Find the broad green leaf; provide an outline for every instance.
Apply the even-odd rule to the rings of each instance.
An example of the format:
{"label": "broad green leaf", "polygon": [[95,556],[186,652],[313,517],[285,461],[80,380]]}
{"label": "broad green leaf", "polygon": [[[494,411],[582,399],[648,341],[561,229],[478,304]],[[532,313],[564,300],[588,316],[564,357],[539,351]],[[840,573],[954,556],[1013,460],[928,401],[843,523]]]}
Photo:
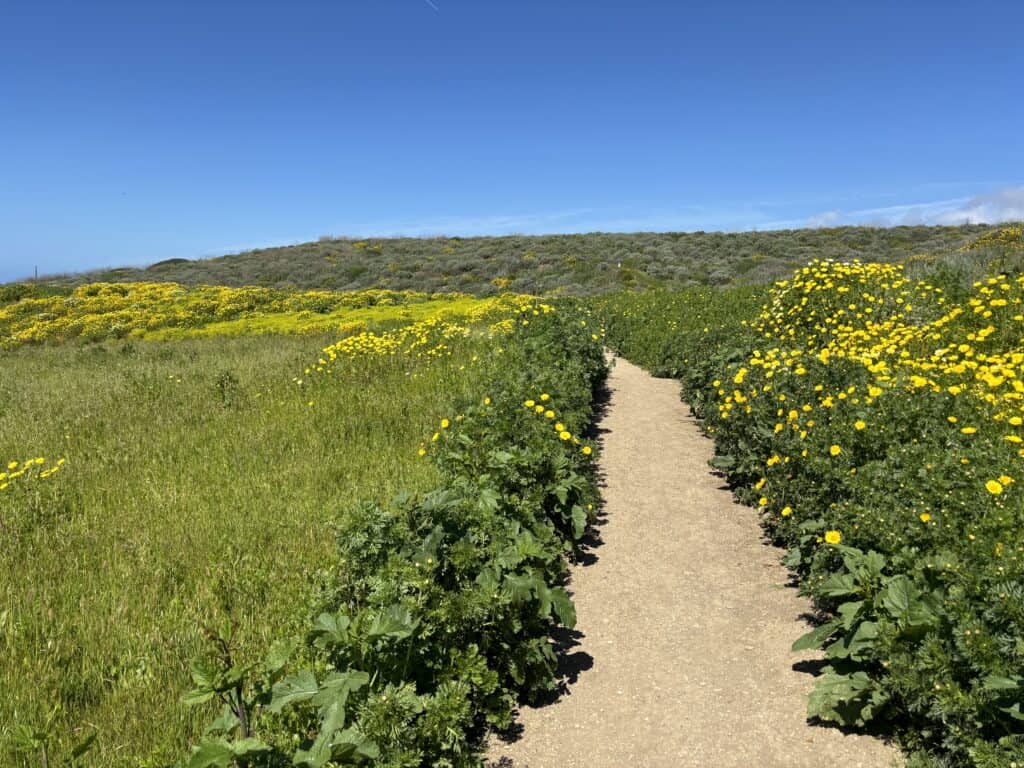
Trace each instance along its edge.
{"label": "broad green leaf", "polygon": [[918,593],[907,576],[900,574],[888,580],[881,594],[882,605],[895,619],[904,619],[912,603],[916,601]]}
{"label": "broad green leaf", "polygon": [[492,568],[483,568],[474,581],[486,592],[490,594],[497,592],[500,585],[500,581],[498,576]]}
{"label": "broad green leaf", "polygon": [[560,504],[565,505],[567,501],[568,489],[564,484],[559,484],[553,488],[553,492]]}
{"label": "broad green leaf", "polygon": [[225,705],[222,709],[221,714],[204,730],[204,735],[219,734],[228,734],[241,723],[229,706]]}
{"label": "broad green leaf", "polygon": [[983,685],[986,690],[997,691],[1016,691],[1020,686],[1022,679],[1016,677],[1012,678],[993,675],[985,677]]}
{"label": "broad green leaf", "polygon": [[412,559],[415,563],[425,564],[428,560],[433,562],[437,562],[437,552],[444,537],[444,530],[440,525],[436,525],[432,530],[424,539]]}
{"label": "broad green leaf", "polygon": [[834,659],[850,658],[856,660],[861,660],[873,648],[878,636],[877,623],[865,621],[857,625],[853,632],[848,632],[827,648],[828,657]]}
{"label": "broad green leaf", "polygon": [[576,611],[572,600],[565,588],[557,587],[550,590],[550,595],[552,607],[560,622],[563,626],[569,629],[573,629],[576,624]]}
{"label": "broad green leaf", "polygon": [[542,618],[549,619],[551,612],[551,591],[546,584],[542,584],[535,590],[538,601],[538,615]]}
{"label": "broad green leaf", "polygon": [[825,596],[839,597],[857,593],[857,586],[853,576],[850,574],[834,574],[825,580],[818,589],[819,593]]}
{"label": "broad green leaf", "polygon": [[322,707],[320,712],[321,720],[319,729],[321,734],[332,734],[336,731],[344,727],[346,716],[345,706],[343,701],[334,701]]}
{"label": "broad green leaf", "polygon": [[366,760],[374,760],[379,757],[380,752],[376,743],[354,728],[349,728],[335,735],[331,744],[333,759],[342,761],[359,762]]}
{"label": "broad green leaf", "polygon": [[572,521],[573,535],[574,539],[581,539],[585,534],[588,521],[586,511],[579,505],[574,505],[572,512]]}
{"label": "broad green leaf", "polygon": [[825,641],[835,632],[838,627],[840,622],[837,620],[832,620],[813,629],[796,640],[792,645],[791,650],[795,652],[810,649],[815,649],[820,648]]}
{"label": "broad green leaf", "polygon": [[1018,701],[1008,707],[999,708],[1004,712],[1010,715],[1015,719],[1020,720],[1024,720],[1024,711],[1022,711],[1022,703]]}
{"label": "broad green leaf", "polygon": [[234,689],[245,677],[251,669],[252,665],[235,665],[228,669],[218,681],[217,690],[224,691]]}
{"label": "broad green leaf", "polygon": [[313,698],[319,691],[319,687],[313,673],[308,670],[302,670],[296,674],[286,677],[272,687],[272,699],[270,705],[266,708],[271,712],[280,712],[285,706]]}
{"label": "broad green leaf", "polygon": [[382,638],[402,639],[410,637],[419,624],[419,620],[414,620],[408,610],[399,605],[392,605],[383,612],[375,615],[367,632],[368,639],[372,640]]}
{"label": "broad green leaf", "polygon": [[863,725],[875,716],[887,700],[887,696],[880,690],[872,679],[863,671],[856,672],[851,675],[840,675],[830,668],[817,683],[809,698],[807,715],[835,722],[846,726]]}
{"label": "broad green leaf", "polygon": [[197,688],[185,693],[181,699],[182,703],[186,706],[196,706],[210,701],[215,695],[215,691],[208,688]]}
{"label": "broad green leaf", "polygon": [[296,751],[293,757],[293,764],[299,766],[308,766],[308,768],[322,768],[332,759],[330,739],[333,734],[321,732],[308,750],[301,750]]}
{"label": "broad green leaf", "polygon": [[350,618],[341,611],[335,614],[321,613],[317,618],[310,632],[310,636],[314,639],[314,644],[318,647],[327,649],[333,646],[345,644],[348,640],[348,632],[351,622]]}
{"label": "broad green leaf", "polygon": [[262,742],[258,739],[252,737],[238,740],[231,743],[231,747],[233,754],[237,757],[245,757],[264,752],[269,751],[270,747]]}
{"label": "broad green leaf", "polygon": [[497,510],[500,502],[500,496],[498,492],[492,488],[486,487],[479,491],[477,498],[477,504],[479,509],[487,511],[493,511]]}
{"label": "broad green leaf", "polygon": [[228,768],[233,762],[235,754],[228,742],[222,739],[203,739],[195,747],[188,764],[188,768]]}
{"label": "broad green leaf", "polygon": [[273,675],[279,672],[286,665],[297,645],[296,640],[289,640],[276,643],[271,647],[266,656],[263,663],[264,669],[268,674]]}
{"label": "broad green leaf", "polygon": [[719,455],[711,459],[708,463],[714,468],[722,470],[727,470],[731,469],[735,466],[736,462],[735,458],[730,455]]}
{"label": "broad green leaf", "polygon": [[533,599],[535,593],[540,586],[544,586],[543,582],[531,572],[523,574],[512,574],[506,577],[504,581],[504,589],[514,602],[525,602]]}
{"label": "broad green leaf", "polygon": [[208,689],[212,691],[215,687],[218,679],[219,669],[213,661],[203,657],[197,657],[190,662],[190,670],[193,681],[198,689]]}
{"label": "broad green leaf", "polygon": [[[326,717],[326,709],[336,704],[342,708],[340,714],[344,720],[344,708],[350,693],[358,690],[368,684],[370,678],[369,673],[353,670],[342,673],[332,673],[325,678],[318,693],[312,699],[313,704],[321,708],[321,716]],[[340,722],[335,728],[342,727]]]}
{"label": "broad green leaf", "polygon": [[840,605],[837,610],[838,616],[845,630],[850,630],[858,619],[864,605],[864,601],[848,601]]}

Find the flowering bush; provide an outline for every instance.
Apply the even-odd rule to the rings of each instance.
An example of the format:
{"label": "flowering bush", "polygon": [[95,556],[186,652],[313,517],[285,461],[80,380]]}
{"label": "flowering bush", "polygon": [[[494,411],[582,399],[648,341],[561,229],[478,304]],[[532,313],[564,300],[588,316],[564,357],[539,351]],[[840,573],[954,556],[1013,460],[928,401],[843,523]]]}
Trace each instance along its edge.
{"label": "flowering bush", "polygon": [[319,766],[368,762],[384,766],[477,766],[480,737],[487,726],[509,726],[517,698],[531,699],[555,687],[555,657],[550,639],[556,626],[573,627],[576,613],[564,585],[567,555],[574,553],[594,515],[598,498],[593,469],[594,449],[583,435],[590,421],[593,392],[606,374],[600,335],[587,326],[588,320],[543,304],[524,303],[504,329],[495,376],[487,392],[443,420],[418,452],[440,468],[444,484],[422,497],[401,496],[389,504],[361,503],[344,512],[338,532],[339,559],[319,613],[297,651],[277,648],[258,669],[238,669],[231,660],[229,635],[220,637],[216,657],[197,660],[192,670],[196,687],[185,700],[194,704],[220,698],[225,710],[192,751],[189,766],[226,766],[241,758],[251,765],[277,765],[287,757],[296,765]]}
{"label": "flowering bush", "polygon": [[650,337],[676,339],[674,372],[719,449],[714,464],[726,472],[739,497],[759,507],[766,530],[789,551],[786,560],[821,608],[823,623],[800,641],[796,647],[824,646],[829,663],[809,703],[809,714],[849,726],[888,722],[919,761],[939,760],[951,765],[1009,765],[1024,758],[1024,567],[1024,494],[1019,483],[1024,476],[1024,277],[995,276],[975,284],[964,301],[951,301],[940,286],[908,279],[900,265],[815,262],[772,289],[758,315],[752,302],[731,307],[728,293],[710,298],[700,310],[717,321],[687,318],[687,302],[664,294],[619,297],[606,306],[611,344],[640,352],[638,362],[664,368],[666,354]]}

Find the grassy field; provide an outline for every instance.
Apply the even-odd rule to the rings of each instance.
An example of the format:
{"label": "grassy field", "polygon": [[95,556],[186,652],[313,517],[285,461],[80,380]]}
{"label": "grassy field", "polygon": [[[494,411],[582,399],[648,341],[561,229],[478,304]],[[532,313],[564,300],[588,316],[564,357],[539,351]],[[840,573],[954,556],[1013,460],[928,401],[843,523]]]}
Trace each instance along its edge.
{"label": "grassy field", "polygon": [[178,699],[189,683],[188,662],[202,646],[201,628],[229,617],[237,621],[242,648],[254,656],[305,618],[334,546],[332,526],[341,509],[362,497],[388,497],[399,489],[421,490],[436,480],[434,468],[417,455],[417,448],[452,402],[476,389],[487,366],[472,363],[476,345],[467,339],[450,355],[421,366],[404,357],[369,357],[353,360],[324,379],[302,375],[331,338],[278,336],[33,348],[4,353],[0,374],[0,456],[7,460],[67,458],[60,472],[19,495],[15,486],[0,496],[0,651],[6,660],[0,667],[0,723],[9,738],[14,724],[39,724],[58,706],[57,753],[73,728],[101,732],[95,765],[163,765],[180,756],[207,712],[183,709]]}

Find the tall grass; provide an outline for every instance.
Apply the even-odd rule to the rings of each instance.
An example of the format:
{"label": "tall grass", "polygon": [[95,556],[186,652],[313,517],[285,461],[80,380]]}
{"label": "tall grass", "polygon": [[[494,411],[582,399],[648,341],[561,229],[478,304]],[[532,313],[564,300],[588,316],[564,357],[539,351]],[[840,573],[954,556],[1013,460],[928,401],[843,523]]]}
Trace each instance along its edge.
{"label": "tall grass", "polygon": [[[89,757],[97,766],[161,765],[178,757],[209,712],[184,710],[178,699],[189,681],[188,662],[202,645],[202,627],[230,619],[236,622],[243,647],[254,656],[304,618],[334,546],[331,527],[339,509],[358,497],[387,497],[398,489],[424,489],[436,479],[430,464],[417,456],[417,447],[452,401],[476,389],[487,363],[471,364],[474,349],[469,340],[450,357],[416,367],[402,357],[350,361],[322,381],[295,381],[328,340],[305,337],[243,337],[80,347],[66,346],[8,352],[0,360],[0,461],[41,456],[68,459],[61,472],[47,482],[31,484],[31,493],[0,495],[0,740],[10,736],[16,724],[40,724],[57,705],[59,741],[66,747],[77,731],[99,730],[99,746]],[[0,765],[36,765],[37,761],[2,750]]]}

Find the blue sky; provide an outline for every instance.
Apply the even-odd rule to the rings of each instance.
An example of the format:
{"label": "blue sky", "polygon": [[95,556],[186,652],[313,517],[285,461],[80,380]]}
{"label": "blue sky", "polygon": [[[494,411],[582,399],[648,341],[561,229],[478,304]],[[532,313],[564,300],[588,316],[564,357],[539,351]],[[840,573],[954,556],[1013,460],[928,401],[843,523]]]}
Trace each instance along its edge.
{"label": "blue sky", "polygon": [[250,247],[315,239],[321,235],[533,233],[604,230],[731,230],[864,222],[883,224],[1024,218],[1024,102],[1022,98],[1024,3],[1012,2],[717,2],[713,3],[406,0],[103,2],[0,2],[0,280],[65,270],[207,256]]}

